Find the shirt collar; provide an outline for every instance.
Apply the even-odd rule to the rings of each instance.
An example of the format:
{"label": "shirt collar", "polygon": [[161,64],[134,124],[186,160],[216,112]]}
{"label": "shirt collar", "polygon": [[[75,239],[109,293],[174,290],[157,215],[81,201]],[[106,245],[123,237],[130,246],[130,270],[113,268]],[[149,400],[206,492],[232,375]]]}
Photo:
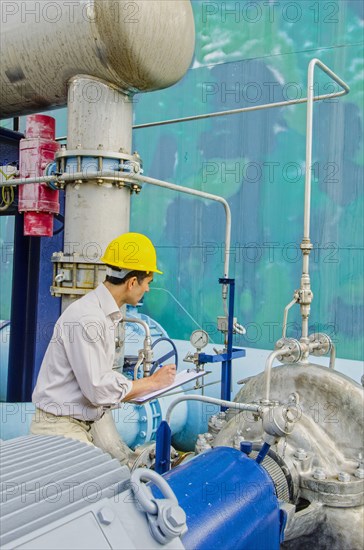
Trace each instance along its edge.
{"label": "shirt collar", "polygon": [[122,317],[121,311],[112,295],[105,285],[101,282],[95,290],[95,292],[99,300],[101,308],[106,316],[110,316],[114,320],[120,320]]}

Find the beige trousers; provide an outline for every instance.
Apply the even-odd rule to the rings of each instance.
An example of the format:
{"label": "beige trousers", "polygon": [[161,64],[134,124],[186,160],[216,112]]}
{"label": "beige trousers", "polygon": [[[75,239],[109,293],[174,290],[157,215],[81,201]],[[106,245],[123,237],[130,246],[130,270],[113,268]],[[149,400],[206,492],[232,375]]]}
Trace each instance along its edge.
{"label": "beige trousers", "polygon": [[30,428],[30,433],[36,435],[59,435],[84,442],[90,445],[93,445],[93,439],[90,431],[92,426],[88,423],[69,416],[57,416],[37,408],[36,409]]}

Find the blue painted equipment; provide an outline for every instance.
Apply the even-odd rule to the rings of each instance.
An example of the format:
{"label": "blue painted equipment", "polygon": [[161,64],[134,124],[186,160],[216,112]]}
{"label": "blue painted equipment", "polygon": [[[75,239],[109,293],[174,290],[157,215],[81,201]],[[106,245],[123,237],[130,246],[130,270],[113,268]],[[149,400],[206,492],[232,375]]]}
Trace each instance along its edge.
{"label": "blue painted equipment", "polygon": [[[261,550],[265,548],[272,550],[279,550],[280,543],[281,522],[285,519],[284,514],[281,515],[273,481],[264,469],[242,452],[227,447],[217,447],[202,454],[162,476],[168,481],[187,517],[188,532],[181,539],[186,548],[197,550],[211,548],[222,548],[226,550]],[[154,495],[159,496],[157,489],[153,488]]]}
{"label": "blue painted equipment", "polygon": [[170,460],[171,438],[172,437],[171,430],[168,423],[166,421],[162,421],[157,431],[156,444],[156,456],[155,471],[160,474],[166,473],[170,468]]}
{"label": "blue painted equipment", "polygon": [[[235,279],[224,278],[220,278],[218,283],[229,286],[229,297],[228,320],[227,340],[226,353],[211,355],[200,353],[198,357],[200,364],[222,362],[221,377],[221,399],[227,401],[231,401],[232,379],[232,360],[240,357],[244,357],[246,353],[244,349],[233,349],[234,319],[234,305],[235,283]],[[221,407],[222,411],[226,410],[226,407]]]}
{"label": "blue painted equipment", "polygon": [[265,457],[268,453],[270,448],[270,446],[268,443],[264,442],[261,449],[258,454],[255,460],[259,464],[261,464]]}

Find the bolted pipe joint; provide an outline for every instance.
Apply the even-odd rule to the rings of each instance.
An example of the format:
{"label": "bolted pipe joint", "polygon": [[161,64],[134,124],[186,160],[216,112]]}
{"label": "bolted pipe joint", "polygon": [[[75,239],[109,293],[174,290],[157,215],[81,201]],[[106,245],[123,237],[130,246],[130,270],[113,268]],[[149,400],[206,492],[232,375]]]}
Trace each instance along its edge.
{"label": "bolted pipe joint", "polygon": [[300,245],[300,249],[301,249],[303,254],[310,254],[311,250],[313,249],[313,245],[310,240],[309,238],[304,238],[301,244]]}
{"label": "bolted pipe joint", "polygon": [[330,337],[326,334],[322,333],[314,333],[309,336],[309,349],[311,354],[315,356],[322,356],[327,354],[331,351],[332,345],[332,341]]}
{"label": "bolted pipe joint", "polygon": [[291,364],[296,363],[300,361],[304,355],[305,351],[305,347],[304,343],[292,338],[282,338],[277,341],[275,345],[275,349],[277,352],[277,360],[282,363],[286,363]]}
{"label": "bolted pipe joint", "polygon": [[[314,295],[310,288],[302,288],[298,290],[298,303],[302,306],[310,306],[313,300]],[[308,307],[308,311],[309,313],[309,309]]]}

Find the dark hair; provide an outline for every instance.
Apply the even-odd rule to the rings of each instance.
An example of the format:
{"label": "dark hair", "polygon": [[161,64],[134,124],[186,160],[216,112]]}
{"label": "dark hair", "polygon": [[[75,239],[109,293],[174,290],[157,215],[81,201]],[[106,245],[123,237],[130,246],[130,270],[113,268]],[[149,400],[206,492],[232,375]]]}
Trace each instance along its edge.
{"label": "dark hair", "polygon": [[[106,275],[106,282],[108,282],[114,285],[120,285],[125,283],[130,279],[133,277],[136,277],[139,284],[139,285],[142,284],[143,280],[149,276],[150,274],[149,272],[134,270],[129,273],[122,279],[108,275]],[[114,266],[108,265],[106,265],[116,271],[120,271],[122,270]]]}

